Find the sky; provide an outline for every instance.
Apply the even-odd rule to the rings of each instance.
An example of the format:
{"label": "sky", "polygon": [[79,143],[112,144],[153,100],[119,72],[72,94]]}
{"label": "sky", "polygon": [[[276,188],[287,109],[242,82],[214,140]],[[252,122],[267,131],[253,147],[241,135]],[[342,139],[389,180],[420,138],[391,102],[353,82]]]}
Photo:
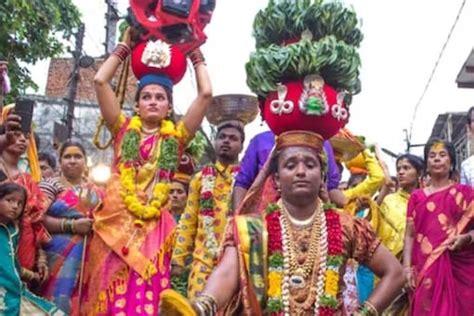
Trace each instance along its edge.
{"label": "sky", "polygon": [[[359,50],[362,62],[361,72],[362,92],[353,98],[350,121],[347,127],[355,134],[366,136],[369,143],[375,143],[396,153],[404,152],[406,147],[404,129],[409,129],[414,110],[463,1],[466,1],[458,23],[447,46],[431,84],[418,110],[413,129],[412,144],[424,143],[428,139],[437,116],[446,112],[465,111],[474,104],[474,89],[459,89],[454,80],[474,45],[474,0],[452,0],[448,1],[434,0],[382,0],[376,1],[353,0],[344,2],[354,7],[361,22],[364,39]],[[246,84],[245,64],[254,48],[254,40],[252,36],[252,23],[257,12],[265,7],[269,0],[244,0],[238,1],[218,0],[211,23],[205,30],[209,40],[202,47],[205,56],[213,86],[214,95],[230,93],[251,93]],[[104,49],[102,44],[105,38],[104,19],[106,8],[105,1],[91,1],[73,0],[82,13],[86,28],[84,52],[92,56],[100,56]],[[193,75],[189,69],[183,81],[176,86],[174,95],[176,111],[184,113],[196,94]],[[34,78],[41,88],[45,86],[48,63],[39,63]],[[268,128],[258,119],[246,127],[247,139]],[[125,13],[129,0],[118,0],[119,12]],[[393,163],[389,160],[389,167],[393,170]]]}

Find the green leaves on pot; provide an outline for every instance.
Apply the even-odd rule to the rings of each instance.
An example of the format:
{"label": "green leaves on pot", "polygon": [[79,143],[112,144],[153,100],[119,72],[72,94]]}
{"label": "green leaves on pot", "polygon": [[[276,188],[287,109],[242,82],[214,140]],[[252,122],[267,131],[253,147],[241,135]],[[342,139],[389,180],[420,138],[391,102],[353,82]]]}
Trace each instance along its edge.
{"label": "green leaves on pot", "polygon": [[282,0],[280,1],[270,1],[269,5],[263,10],[258,13],[254,21],[254,34],[257,48],[266,47],[272,44],[276,44],[280,45],[288,40],[300,38],[302,32],[307,29],[312,32],[314,41],[329,35],[334,35],[338,40],[343,41],[349,45],[358,47],[363,38],[363,35],[358,27],[359,21],[353,9],[345,6],[339,2],[327,2],[323,3],[319,0]]}
{"label": "green leaves on pot", "polygon": [[275,91],[278,83],[284,81],[303,77],[310,74],[320,74],[328,84],[339,89],[344,89],[353,94],[360,92],[359,72],[360,60],[359,55],[355,47],[337,39],[335,35],[329,35],[315,42],[310,39],[303,39],[296,43],[285,46],[280,46],[276,44],[272,44],[265,48],[261,48],[251,54],[249,62],[246,64],[247,78],[247,83],[251,90],[258,95],[265,96],[271,91]]}

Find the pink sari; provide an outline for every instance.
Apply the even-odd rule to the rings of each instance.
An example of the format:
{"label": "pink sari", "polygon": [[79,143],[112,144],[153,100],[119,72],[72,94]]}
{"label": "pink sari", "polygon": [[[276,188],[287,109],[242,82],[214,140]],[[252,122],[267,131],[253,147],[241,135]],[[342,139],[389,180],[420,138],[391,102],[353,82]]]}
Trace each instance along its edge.
{"label": "pink sari", "polygon": [[[174,239],[175,221],[172,215],[166,209],[162,209],[159,217],[145,221],[142,228],[137,229],[133,222],[137,219],[127,209],[120,194],[122,190],[118,167],[114,169],[114,174],[108,183],[102,209],[94,213],[94,233],[89,245],[85,263],[84,286],[81,298],[82,305],[81,314],[86,315],[115,315],[119,316],[134,315],[158,315],[159,296],[162,291],[170,287],[170,262],[172,246]],[[137,193],[142,200],[146,200],[146,188],[151,185],[156,173],[156,167],[159,154],[160,138],[158,134],[142,138],[139,149],[142,164],[138,170],[137,179]],[[120,161],[120,147],[129,119],[122,124],[120,129],[115,135],[115,167]],[[181,149],[185,144],[187,139],[179,139]]]}
{"label": "pink sari", "polygon": [[473,189],[468,186],[458,184],[427,196],[423,190],[417,190],[411,195],[408,206],[407,221],[413,221],[415,229],[415,238],[412,253],[412,263],[415,269],[417,280],[417,285],[412,297],[411,316],[425,315],[461,316],[474,314],[474,243],[458,251],[449,251],[447,241],[449,237],[464,233],[473,228],[474,209],[472,201],[473,197]]}

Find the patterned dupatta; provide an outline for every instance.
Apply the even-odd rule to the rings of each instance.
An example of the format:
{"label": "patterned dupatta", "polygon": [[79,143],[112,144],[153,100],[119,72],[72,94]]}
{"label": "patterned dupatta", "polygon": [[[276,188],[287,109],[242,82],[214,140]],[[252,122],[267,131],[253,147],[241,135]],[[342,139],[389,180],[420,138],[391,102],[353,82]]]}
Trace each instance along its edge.
{"label": "patterned dupatta", "polygon": [[[84,242],[83,236],[75,234],[55,234],[50,241],[45,247],[48,257],[48,262],[50,274],[50,278],[44,286],[42,292],[45,297],[55,302],[62,310],[68,314],[79,311],[78,291],[79,285],[79,277],[83,252]],[[57,218],[68,219],[76,219],[88,217],[92,217],[93,212],[100,206],[103,194],[99,188],[92,183],[86,183],[79,187],[71,187],[66,189],[59,194],[48,210],[47,215]]]}

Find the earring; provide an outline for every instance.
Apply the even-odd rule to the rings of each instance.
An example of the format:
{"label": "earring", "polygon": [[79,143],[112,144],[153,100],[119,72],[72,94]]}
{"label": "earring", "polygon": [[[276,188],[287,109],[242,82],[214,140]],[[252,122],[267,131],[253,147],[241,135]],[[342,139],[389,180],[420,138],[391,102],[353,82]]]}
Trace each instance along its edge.
{"label": "earring", "polygon": [[134,113],[135,115],[139,117],[140,117],[139,108],[137,103],[135,103],[134,107],[133,105]]}
{"label": "earring", "polygon": [[169,120],[173,119],[173,110],[170,106],[170,108],[167,113],[167,119],[171,119]]}

